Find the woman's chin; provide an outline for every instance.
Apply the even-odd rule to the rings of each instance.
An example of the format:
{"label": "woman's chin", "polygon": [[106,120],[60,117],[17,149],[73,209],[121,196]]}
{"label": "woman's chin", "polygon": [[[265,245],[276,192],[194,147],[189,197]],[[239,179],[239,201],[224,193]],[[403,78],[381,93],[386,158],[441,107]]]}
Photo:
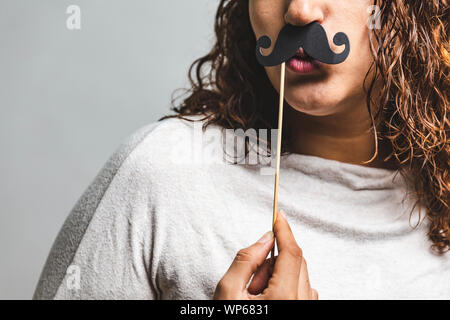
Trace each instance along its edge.
{"label": "woman's chin", "polygon": [[305,113],[310,115],[319,116],[325,116],[333,113],[332,103],[326,104],[322,101],[307,100],[303,99],[295,100],[291,100],[285,99],[291,108],[299,112]]}

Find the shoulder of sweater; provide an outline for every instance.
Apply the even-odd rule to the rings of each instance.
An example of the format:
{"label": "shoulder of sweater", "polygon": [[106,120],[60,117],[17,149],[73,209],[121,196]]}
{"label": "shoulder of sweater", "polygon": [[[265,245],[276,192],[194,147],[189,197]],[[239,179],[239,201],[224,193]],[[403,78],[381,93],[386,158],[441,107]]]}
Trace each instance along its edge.
{"label": "shoulder of sweater", "polygon": [[[99,215],[107,215],[106,221],[113,215],[120,205],[125,206],[132,200],[134,205],[138,205],[135,201],[141,201],[140,205],[145,204],[148,188],[159,183],[159,179],[153,179],[153,184],[148,183],[155,177],[154,172],[170,173],[172,170],[163,170],[171,165],[169,157],[174,146],[184,146],[193,129],[192,124],[185,120],[173,118],[147,124],[135,131],[127,137],[110,157],[103,167],[73,207],[55,241],[42,273],[33,297],[35,299],[53,299],[56,295],[58,289],[63,282],[67,269],[72,262],[94,216]],[[98,212],[109,189],[110,191],[106,197],[109,200],[103,203],[116,209],[114,210],[109,209]],[[173,141],[181,142],[174,145]]]}
{"label": "shoulder of sweater", "polygon": [[222,137],[221,132],[221,128],[215,125],[210,125],[204,131],[202,130],[203,120],[203,116],[190,116],[186,119],[174,118],[169,118],[143,126],[128,136],[107,162],[104,169],[109,167],[114,171],[125,170],[134,176],[139,175],[147,175],[148,171],[162,170],[171,168],[175,165],[183,165],[186,169],[186,165],[194,164],[196,155],[201,153],[212,146],[215,148],[222,146],[218,141]]}

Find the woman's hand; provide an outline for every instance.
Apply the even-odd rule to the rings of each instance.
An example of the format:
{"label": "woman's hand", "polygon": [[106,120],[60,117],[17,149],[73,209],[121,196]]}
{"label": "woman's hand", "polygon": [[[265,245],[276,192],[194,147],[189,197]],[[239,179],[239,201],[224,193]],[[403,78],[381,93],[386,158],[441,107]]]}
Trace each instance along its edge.
{"label": "woman's hand", "polygon": [[[289,225],[282,211],[280,211],[274,227],[274,231],[279,253],[273,264],[270,259],[266,259],[274,244],[274,237],[272,232],[268,232],[257,242],[249,247],[239,251],[230,267],[218,284],[213,299],[228,300],[269,300],[273,299],[282,300],[292,299],[297,300],[318,300],[318,292],[310,287],[306,262],[302,255],[302,251],[296,242]],[[252,282],[247,286],[253,274]]]}

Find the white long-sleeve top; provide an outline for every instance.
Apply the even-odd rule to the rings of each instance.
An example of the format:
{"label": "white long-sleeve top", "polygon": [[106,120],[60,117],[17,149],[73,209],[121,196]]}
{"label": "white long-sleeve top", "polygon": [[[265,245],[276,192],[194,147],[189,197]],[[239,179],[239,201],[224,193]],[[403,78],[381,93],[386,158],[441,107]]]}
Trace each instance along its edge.
{"label": "white long-sleeve top", "polygon": [[[34,298],[39,299],[211,299],[218,282],[228,268],[238,250],[250,245],[271,228],[274,177],[260,165],[219,163],[216,156],[223,150],[220,128],[210,125],[203,134],[199,134],[200,123],[169,119],[142,128],[131,135],[112,156],[74,207],[57,238],[42,273]],[[407,192],[407,185],[403,177],[395,171],[360,166],[306,155],[292,154],[282,156],[278,207],[283,209],[307,261],[311,284],[319,293],[320,299],[450,299],[450,254],[439,256],[431,253],[425,221],[415,229],[411,227],[417,220],[418,206],[409,220],[414,200]]]}

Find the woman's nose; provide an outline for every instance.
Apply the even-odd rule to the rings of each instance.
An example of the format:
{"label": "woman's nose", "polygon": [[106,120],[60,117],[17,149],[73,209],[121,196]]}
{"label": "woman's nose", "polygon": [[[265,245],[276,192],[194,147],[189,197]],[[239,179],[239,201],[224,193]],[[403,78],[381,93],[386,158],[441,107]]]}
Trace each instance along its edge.
{"label": "woman's nose", "polygon": [[321,7],[321,1],[315,0],[290,0],[287,11],[285,15],[285,22],[297,26],[301,26],[306,25],[312,22],[317,22],[321,23],[324,17],[324,13]]}

